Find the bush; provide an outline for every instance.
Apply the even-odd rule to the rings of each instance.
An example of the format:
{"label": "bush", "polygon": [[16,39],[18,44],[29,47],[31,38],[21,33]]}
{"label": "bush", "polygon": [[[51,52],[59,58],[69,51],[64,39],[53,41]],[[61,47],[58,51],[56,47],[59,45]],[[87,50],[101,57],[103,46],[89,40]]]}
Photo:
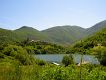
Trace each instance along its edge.
{"label": "bush", "polygon": [[73,64],[74,63],[72,55],[68,56],[67,55],[63,57],[62,63],[66,66],[70,65],[68,64]]}
{"label": "bush", "polygon": [[9,45],[3,49],[2,53],[6,55],[7,57],[11,57],[16,60],[18,60],[21,64],[26,65],[32,64],[33,61],[31,61],[30,56],[31,55],[28,55],[27,51],[20,46],[13,45]]}
{"label": "bush", "polygon": [[42,60],[38,60],[37,58],[36,63],[37,64],[41,66],[46,64],[46,62]]}
{"label": "bush", "polygon": [[63,69],[65,68],[60,66],[56,66],[51,68],[49,67],[47,67],[46,71],[45,68],[42,74],[42,80],[71,80],[69,79],[70,77],[70,76],[69,72],[65,69]]}
{"label": "bush", "polygon": [[19,65],[14,62],[10,63],[11,62],[1,62],[0,65],[0,80],[20,80],[21,78],[21,71]]}
{"label": "bush", "polygon": [[97,46],[91,49],[92,54],[95,54],[98,59],[100,63],[100,64],[106,66],[106,47],[102,46]]}

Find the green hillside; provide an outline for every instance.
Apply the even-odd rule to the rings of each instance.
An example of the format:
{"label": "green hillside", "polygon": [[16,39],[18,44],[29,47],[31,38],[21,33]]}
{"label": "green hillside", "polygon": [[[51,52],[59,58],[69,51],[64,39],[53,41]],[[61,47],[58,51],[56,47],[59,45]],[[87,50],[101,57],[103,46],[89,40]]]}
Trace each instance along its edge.
{"label": "green hillside", "polygon": [[24,26],[18,29],[14,30],[14,34],[15,33],[20,36],[20,39],[23,40],[27,39],[28,38],[32,40],[32,39],[35,40],[47,40],[48,39],[46,35],[45,35],[41,32],[31,27]]}
{"label": "green hillside", "polygon": [[96,32],[103,29],[104,28],[106,28],[106,20],[105,20],[103,21],[102,21],[87,29],[86,31],[87,35],[91,35]]}
{"label": "green hillside", "polygon": [[[40,40],[44,40],[44,39],[48,40],[47,38],[54,40],[54,42],[60,43],[63,44],[61,43],[67,44],[65,43],[69,41],[70,44],[72,39],[76,40],[76,38],[80,39],[80,38],[84,37],[85,33],[85,29],[80,29],[80,27],[58,27],[52,28],[54,29],[52,35],[54,35],[52,39],[49,33],[52,32],[52,29],[51,30],[48,34],[44,31],[41,32],[29,27],[23,27],[19,29],[14,31],[2,29],[0,29],[0,39],[1,43],[3,42],[7,42],[7,43],[2,45],[0,43],[0,80],[52,80],[50,79],[55,80],[106,80],[106,28],[95,34],[86,39],[80,41],[75,44],[68,49],[65,47],[55,44],[44,41],[38,41]],[[93,53],[92,54],[96,53],[95,57],[99,60],[100,64],[92,64],[90,63],[77,65],[73,60],[74,60],[72,56],[72,58],[69,57],[72,55],[68,56],[64,56],[61,64],[59,65],[54,64],[52,63],[37,59],[35,54],[60,54],[73,53],[77,53],[89,54]],[[61,39],[59,40],[61,41],[56,41],[55,38]],[[23,40],[24,41],[15,42],[19,40]],[[13,42],[8,44],[7,44],[8,42]],[[65,41],[64,37],[67,38]],[[31,39],[36,39],[34,40],[29,40]],[[82,61],[82,59],[80,63],[84,62]],[[69,39],[71,40],[67,40],[68,38]]]}
{"label": "green hillside", "polygon": [[13,31],[9,30],[3,29],[0,28],[0,43],[6,42],[6,43],[14,41],[18,41],[19,38],[17,34],[16,35]]}
{"label": "green hillside", "polygon": [[47,35],[48,35],[48,37],[52,40],[57,43],[64,44],[69,44],[74,42],[82,38],[84,38],[82,37],[86,34],[83,34],[85,30],[85,29],[82,28],[77,26],[57,26],[52,28],[51,28],[41,31],[44,33]]}
{"label": "green hillside", "polygon": [[31,52],[35,54],[66,54],[67,50],[66,48],[60,45],[55,44],[43,41],[34,41],[26,40],[18,44],[19,45],[25,47],[26,50],[31,53]]}
{"label": "green hillside", "polygon": [[100,46],[98,45],[106,47],[106,28],[105,28],[103,29],[99,32],[98,32],[92,36],[84,40],[82,40],[73,45],[70,49],[71,54],[72,53],[81,52],[82,54],[82,52],[86,54],[87,54],[87,50],[88,51],[92,48],[96,46]]}
{"label": "green hillside", "polygon": [[82,28],[78,26],[68,26],[70,25],[62,26],[58,26],[51,28],[41,31],[39,31],[31,27],[25,26],[22,27],[18,29],[14,30],[12,30],[0,29],[0,42],[18,41],[22,41],[27,39],[27,38],[31,40],[37,40],[46,41],[59,44],[65,45],[69,45],[74,43],[79,40],[83,40],[81,39],[86,38],[89,36],[93,36],[91,35],[100,30],[101,30],[101,29],[106,27],[106,20],[103,21],[98,23],[92,27],[87,29]]}

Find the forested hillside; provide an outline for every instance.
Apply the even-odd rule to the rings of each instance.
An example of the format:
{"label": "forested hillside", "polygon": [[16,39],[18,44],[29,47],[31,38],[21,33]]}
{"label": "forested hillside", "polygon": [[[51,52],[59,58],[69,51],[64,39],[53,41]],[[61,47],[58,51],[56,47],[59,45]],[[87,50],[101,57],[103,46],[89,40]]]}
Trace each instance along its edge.
{"label": "forested hillside", "polygon": [[99,23],[98,23],[92,27],[87,29],[82,28],[78,26],[68,26],[70,25],[62,26],[58,26],[51,28],[41,31],[39,31],[31,27],[25,26],[22,27],[18,29],[14,30],[12,30],[0,29],[0,43],[3,42],[1,43],[6,42],[11,42],[15,41],[14,42],[26,40],[27,38],[31,40],[37,40],[46,41],[58,44],[67,45],[73,44],[74,43],[79,40],[86,38],[89,36],[91,36],[96,32],[106,27],[106,20],[103,21]]}
{"label": "forested hillside", "polygon": [[104,28],[106,28],[106,20],[105,20],[103,21],[102,21],[87,29],[86,31],[87,35],[91,35],[96,32],[102,30]]}
{"label": "forested hillside", "polygon": [[[57,80],[92,80],[105,80],[106,78],[106,67],[101,65],[90,64],[90,63],[79,66],[74,63],[73,64],[73,58],[68,57],[64,57],[63,62],[64,64],[60,65],[56,65],[46,62],[45,61],[36,59],[35,55],[33,54],[44,54],[55,53],[55,52],[60,54],[60,52],[62,53],[66,52],[66,49],[64,47],[54,44],[46,42],[38,41],[37,42],[32,40],[33,41],[29,41],[27,38],[27,40],[14,44],[6,44],[0,45],[0,79],[3,80],[52,80],[50,79]],[[87,40],[89,40],[93,39],[93,41],[95,40],[100,43],[106,39],[106,29],[104,29],[104,30],[96,34],[95,37],[93,36],[86,40],[85,40],[85,42],[89,42]],[[97,51],[101,51],[101,49],[105,51],[106,51],[106,48],[102,47],[96,47]],[[106,57],[104,58],[103,56],[102,65],[104,62]],[[80,45],[79,50],[81,47],[82,43],[81,45],[79,44]],[[95,48],[91,49],[94,50],[95,50]],[[69,61],[72,61],[71,64]],[[68,65],[67,64],[67,62],[69,62]],[[100,40],[99,38],[100,36]],[[106,46],[105,44],[104,46]],[[65,63],[66,65],[64,65]]]}
{"label": "forested hillside", "polygon": [[14,33],[14,32],[10,30],[2,29],[0,27],[0,44],[5,43],[3,42],[9,43],[7,42],[18,41],[19,39],[18,35]]}
{"label": "forested hillside", "polygon": [[74,43],[74,42],[79,40],[83,38],[86,34],[84,34],[85,29],[82,28],[78,26],[55,26],[57,27],[50,28],[43,31],[42,32],[49,36],[49,38],[53,40],[54,42],[58,43],[62,44],[60,43],[65,44]]}
{"label": "forested hillside", "polygon": [[31,27],[25,26],[22,27],[13,31],[15,33],[20,36],[21,40],[24,40],[28,38],[31,40],[49,40],[46,35],[45,35],[41,32]]}
{"label": "forested hillside", "polygon": [[78,52],[82,52],[86,54],[90,54],[88,51],[92,48],[96,46],[102,46],[106,47],[106,28],[103,29],[90,37],[84,40],[82,40],[73,45],[72,46],[70,49],[72,53]]}
{"label": "forested hillside", "polygon": [[[33,34],[33,30],[34,29],[30,28],[22,27],[21,30],[17,31],[17,32],[9,30],[0,29],[1,34],[0,35],[1,39],[0,52],[0,79],[3,80],[52,80],[76,80],[106,80],[106,53],[106,28],[105,28],[102,30],[83,40],[81,40],[74,44],[69,47],[70,48],[65,47],[45,41],[37,40],[33,40],[33,38],[30,39],[30,35],[32,37],[30,34]],[[90,54],[93,55],[99,60],[100,64],[93,64],[89,63],[85,64],[80,64],[80,66],[79,66],[73,62],[75,61],[71,55],[72,53],[86,54]],[[64,56],[64,57],[60,65],[50,64],[52,63],[44,61],[36,58],[36,54],[67,54],[66,53],[71,54],[69,55],[71,56]],[[70,30],[66,30],[69,34]],[[30,29],[32,32],[28,32]],[[61,32],[65,31],[62,29],[63,31]],[[39,31],[36,32],[39,33]],[[25,34],[26,32],[27,34],[27,35]],[[26,37],[26,40],[25,38],[23,37]],[[83,61],[79,62],[82,63],[82,62]],[[35,29],[34,32],[36,31]],[[21,38],[22,40],[19,39]],[[77,33],[77,30],[76,31]],[[29,35],[29,38],[28,36]],[[23,39],[24,38],[24,41]]]}
{"label": "forested hillside", "polygon": [[43,41],[36,41],[24,40],[24,41],[17,44],[18,45],[22,46],[29,52],[33,54],[66,54],[66,53],[68,50],[64,47],[60,45],[55,44]]}

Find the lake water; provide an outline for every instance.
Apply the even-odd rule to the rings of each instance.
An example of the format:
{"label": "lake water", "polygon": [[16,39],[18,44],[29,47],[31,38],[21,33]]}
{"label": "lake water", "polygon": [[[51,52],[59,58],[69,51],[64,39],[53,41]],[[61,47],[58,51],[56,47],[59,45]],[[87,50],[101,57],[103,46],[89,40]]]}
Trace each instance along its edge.
{"label": "lake water", "polygon": [[[50,62],[54,62],[61,63],[62,60],[65,55],[69,56],[69,54],[38,54],[40,55],[35,55],[36,58],[46,61]],[[82,59],[84,60],[82,61],[88,61],[93,64],[99,64],[98,60],[96,60],[98,59],[93,56],[89,55],[83,55]],[[81,55],[79,54],[74,54],[71,56],[73,56],[75,63],[79,63],[81,58]]]}

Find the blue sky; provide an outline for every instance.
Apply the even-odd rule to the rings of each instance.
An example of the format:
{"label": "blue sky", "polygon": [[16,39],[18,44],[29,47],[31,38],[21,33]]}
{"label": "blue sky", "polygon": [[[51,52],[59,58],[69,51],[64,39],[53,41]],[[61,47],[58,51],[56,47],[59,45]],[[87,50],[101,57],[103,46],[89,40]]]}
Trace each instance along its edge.
{"label": "blue sky", "polygon": [[106,19],[106,0],[0,0],[0,28],[11,29],[13,30],[21,27],[22,26],[29,26],[35,28],[39,30],[43,30],[51,27],[65,25],[75,25],[80,26],[86,28],[90,27],[97,23]]}

